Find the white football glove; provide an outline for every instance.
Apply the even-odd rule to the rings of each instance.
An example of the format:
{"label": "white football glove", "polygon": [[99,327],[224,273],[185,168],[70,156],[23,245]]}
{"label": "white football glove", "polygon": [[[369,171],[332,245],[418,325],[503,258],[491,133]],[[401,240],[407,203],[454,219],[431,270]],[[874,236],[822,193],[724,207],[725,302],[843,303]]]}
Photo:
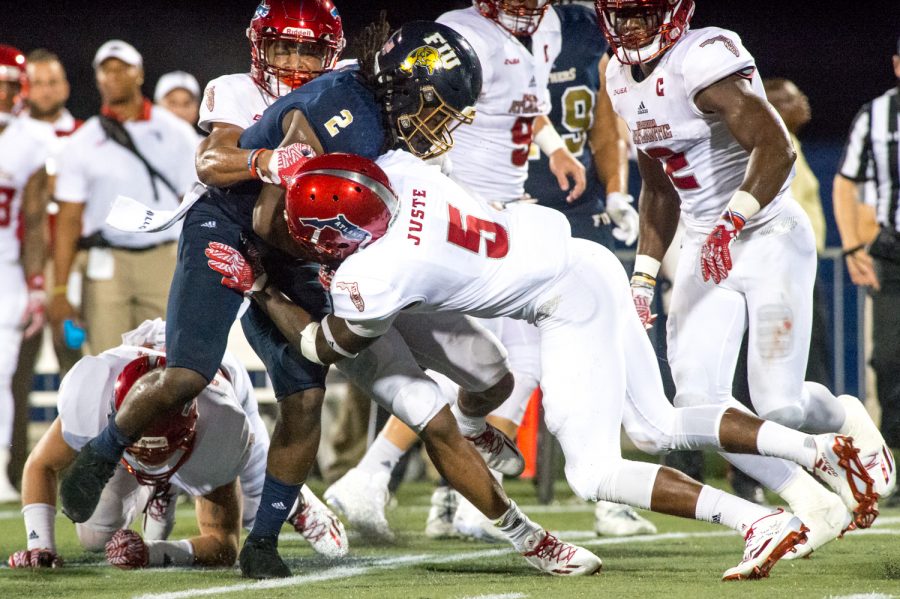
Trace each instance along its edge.
{"label": "white football glove", "polygon": [[306,161],[316,155],[314,149],[306,144],[298,142],[273,150],[268,165],[268,177],[258,170],[259,178],[265,182],[286,187],[289,179],[293,176]]}
{"label": "white football glove", "polygon": [[613,229],[612,233],[615,238],[629,246],[634,244],[637,239],[639,230],[639,219],[638,212],[632,207],[633,197],[629,194],[618,192],[614,192],[606,196],[606,212],[612,221],[617,226]]}

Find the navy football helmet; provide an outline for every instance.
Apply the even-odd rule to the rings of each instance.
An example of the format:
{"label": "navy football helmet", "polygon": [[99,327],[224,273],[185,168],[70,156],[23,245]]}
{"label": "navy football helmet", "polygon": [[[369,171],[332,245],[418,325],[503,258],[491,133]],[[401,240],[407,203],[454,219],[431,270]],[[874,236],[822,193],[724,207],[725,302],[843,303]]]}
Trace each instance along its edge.
{"label": "navy football helmet", "polygon": [[390,36],[375,57],[375,81],[379,97],[384,106],[391,130],[397,142],[404,142],[409,151],[420,158],[427,159],[447,152],[453,145],[452,132],[458,125],[471,123],[475,113],[475,104],[482,88],[482,72],[479,60],[470,44],[459,34],[445,25],[427,21],[414,21],[404,25]]}

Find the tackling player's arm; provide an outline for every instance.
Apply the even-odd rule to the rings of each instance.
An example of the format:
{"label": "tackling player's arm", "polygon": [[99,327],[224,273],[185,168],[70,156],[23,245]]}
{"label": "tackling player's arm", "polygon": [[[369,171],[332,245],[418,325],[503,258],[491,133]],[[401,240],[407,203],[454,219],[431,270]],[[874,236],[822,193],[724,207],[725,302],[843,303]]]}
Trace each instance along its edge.
{"label": "tackling player's arm", "polygon": [[739,191],[749,193],[757,201],[760,208],[770,203],[777,195],[789,175],[796,156],[796,152],[785,127],[774,108],[763,98],[754,93],[748,80],[740,74],[734,74],[699,91],[695,97],[695,105],[705,113],[715,114],[722,118],[731,133],[738,142],[750,155],[748,166]]}
{"label": "tackling player's arm", "polygon": [[[364,326],[349,324],[345,319],[329,315],[320,323],[313,321],[307,312],[291,302],[274,286],[270,286],[263,292],[252,295],[293,347],[299,351],[310,361],[326,365],[348,358],[352,358],[373,343],[387,328]],[[353,331],[351,327],[357,330],[365,330],[365,336]]]}
{"label": "tackling player's arm", "polygon": [[77,454],[63,439],[61,420],[57,417],[31,452],[24,467],[22,481],[22,498],[24,523],[28,536],[28,549],[17,551],[8,560],[10,567],[58,567],[63,563],[57,554],[54,540],[56,503],[59,472],[71,465]]}
{"label": "tackling player's arm", "polygon": [[243,129],[233,124],[217,122],[213,124],[210,135],[201,141],[196,151],[195,164],[198,177],[203,184],[219,187],[227,187],[243,181],[252,180],[256,178],[248,166],[248,161],[251,151],[239,147],[238,142]]}
{"label": "tackling player's arm", "polygon": [[[296,243],[290,238],[284,218],[284,188],[274,185],[265,185],[254,208],[253,219],[254,232],[270,244],[292,255],[303,258]],[[299,110],[292,110],[286,114],[282,122],[284,137],[278,148],[285,148],[294,144],[304,144],[313,150],[311,155],[320,155],[325,151],[303,112]],[[260,152],[259,163],[268,164],[272,161],[274,151],[265,149]],[[293,166],[294,170],[303,164],[298,160]]]}

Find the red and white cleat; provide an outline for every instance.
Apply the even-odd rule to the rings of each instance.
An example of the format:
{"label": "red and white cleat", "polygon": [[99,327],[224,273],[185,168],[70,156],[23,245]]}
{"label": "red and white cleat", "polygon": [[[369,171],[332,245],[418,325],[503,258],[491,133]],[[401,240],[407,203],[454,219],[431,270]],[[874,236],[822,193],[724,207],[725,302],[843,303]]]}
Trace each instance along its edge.
{"label": "red and white cleat", "polygon": [[874,480],[861,461],[859,449],[854,446],[852,438],[842,435],[823,434],[814,436],[817,452],[813,472],[841,497],[847,507],[853,513],[855,525],[859,528],[868,528],[873,524],[878,515],[877,503],[879,495],[875,490]]}
{"label": "red and white cleat", "polygon": [[525,460],[515,443],[499,430],[487,423],[483,432],[475,436],[467,436],[466,439],[471,442],[489,467],[508,476],[519,476],[525,469]]}
{"label": "red and white cleat", "polygon": [[880,499],[886,498],[895,492],[897,484],[897,473],[893,456],[882,435],[863,405],[857,398],[847,395],[842,395],[837,398],[845,408],[846,414],[845,424],[839,432],[853,439],[853,445],[860,450],[860,459],[864,467],[873,480],[873,490],[878,494]]}
{"label": "red and white cleat", "polygon": [[768,577],[771,569],[787,552],[794,551],[797,545],[805,543],[807,529],[796,516],[780,509],[762,518],[752,524],[745,534],[745,551],[742,561],[736,566],[725,571],[722,580],[748,580]]}
{"label": "red and white cleat", "polygon": [[338,518],[325,504],[321,502],[307,486],[303,484],[298,510],[289,519],[295,530],[303,536],[317,553],[331,559],[344,557],[348,552],[349,547],[346,532],[342,523]]}
{"label": "red and white cleat", "polygon": [[526,550],[522,554],[526,561],[537,569],[555,576],[581,576],[594,574],[599,572],[602,566],[602,562],[600,558],[588,550],[561,540],[542,529],[538,529],[526,539],[525,544]]}

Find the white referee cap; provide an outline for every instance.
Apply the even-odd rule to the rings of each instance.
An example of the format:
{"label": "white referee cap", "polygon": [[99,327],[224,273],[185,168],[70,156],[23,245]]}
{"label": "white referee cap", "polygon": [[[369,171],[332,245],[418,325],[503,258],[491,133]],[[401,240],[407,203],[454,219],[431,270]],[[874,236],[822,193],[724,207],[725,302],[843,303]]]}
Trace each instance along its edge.
{"label": "white referee cap", "polygon": [[182,71],[172,71],[161,76],[156,85],[154,93],[154,102],[159,103],[167,94],[176,89],[184,89],[190,93],[197,99],[200,95],[200,88],[197,79],[189,73]]}
{"label": "white referee cap", "polygon": [[106,42],[98,49],[92,63],[94,69],[98,68],[104,61],[110,58],[116,58],[132,66],[143,67],[141,54],[131,45],[124,41],[114,39]]}

